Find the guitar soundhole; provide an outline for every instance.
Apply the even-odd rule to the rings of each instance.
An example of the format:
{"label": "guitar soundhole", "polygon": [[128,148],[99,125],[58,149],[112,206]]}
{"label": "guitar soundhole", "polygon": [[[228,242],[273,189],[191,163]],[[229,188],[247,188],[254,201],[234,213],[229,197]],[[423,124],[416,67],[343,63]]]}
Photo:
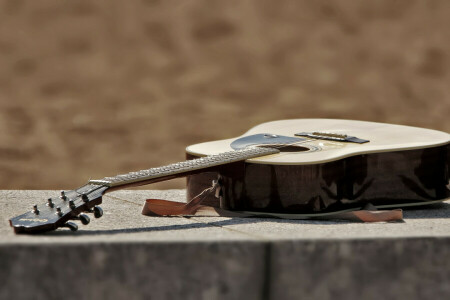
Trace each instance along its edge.
{"label": "guitar soundhole", "polygon": [[294,145],[290,146],[287,146],[279,148],[280,152],[302,152],[309,151],[312,149],[305,147],[299,146],[295,146]]}

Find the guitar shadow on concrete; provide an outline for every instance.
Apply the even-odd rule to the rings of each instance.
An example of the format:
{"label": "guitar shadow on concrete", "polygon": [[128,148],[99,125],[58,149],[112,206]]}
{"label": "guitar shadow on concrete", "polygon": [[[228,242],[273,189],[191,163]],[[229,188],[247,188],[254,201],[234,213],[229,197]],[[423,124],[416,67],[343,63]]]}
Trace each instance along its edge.
{"label": "guitar shadow on concrete", "polygon": [[[128,233],[155,232],[160,231],[186,230],[193,229],[215,228],[224,226],[245,224],[264,223],[271,223],[300,224],[334,225],[341,224],[354,223],[353,221],[339,220],[294,220],[270,218],[256,218],[252,217],[244,218],[228,218],[226,220],[207,222],[208,217],[197,217],[194,218],[201,218],[206,221],[189,224],[182,224],[158,226],[154,226],[134,228],[115,229],[105,230],[98,230],[90,231],[81,229],[75,232],[67,230],[53,231],[40,234],[40,235],[61,236],[69,236],[100,235],[110,235]],[[187,219],[192,219],[192,217],[184,217]]]}
{"label": "guitar shadow on concrete", "polygon": [[[236,221],[237,218],[232,218],[232,219],[210,222],[199,222],[187,224],[166,225],[162,226],[153,226],[134,228],[115,229],[105,230],[86,231],[81,229],[75,232],[67,231],[69,230],[59,231],[55,231],[44,233],[41,235],[64,236],[71,236],[75,235],[79,236],[88,235],[109,235],[127,233],[155,232],[160,231],[188,230],[194,229],[215,228],[229,225],[244,224],[248,224],[260,222],[267,222],[267,219],[257,218],[238,218],[241,220]],[[198,218],[209,218],[207,217],[195,217]],[[188,217],[187,219],[192,219]]]}
{"label": "guitar shadow on concrete", "polygon": [[[262,223],[291,224],[296,224],[300,225],[304,224],[313,225],[341,225],[345,224],[360,223],[354,221],[333,219],[327,220],[319,219],[297,220],[270,218],[255,218],[257,217],[242,218],[236,217],[223,220],[209,222],[207,217],[202,217],[197,216],[193,217],[183,217],[189,219],[197,221],[193,223],[189,224],[181,224],[158,226],[153,226],[134,228],[115,229],[103,230],[83,230],[82,228],[78,231],[74,232],[63,230],[44,233],[39,235],[58,236],[75,236],[104,235],[111,235],[129,233],[137,233],[196,229],[214,228],[235,225],[240,225]],[[408,219],[423,219],[450,218],[450,203],[438,203],[425,206],[421,206],[420,209],[413,207],[404,209],[404,217],[405,221],[395,222],[400,224],[408,221]],[[203,221],[198,221],[200,217]],[[244,231],[242,234],[246,234]]]}

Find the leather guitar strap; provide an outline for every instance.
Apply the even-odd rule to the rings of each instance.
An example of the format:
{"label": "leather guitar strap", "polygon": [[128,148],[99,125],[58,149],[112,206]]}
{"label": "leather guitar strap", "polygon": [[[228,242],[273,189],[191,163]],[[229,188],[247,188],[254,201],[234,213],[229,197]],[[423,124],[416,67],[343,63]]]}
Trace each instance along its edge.
{"label": "leather guitar strap", "polygon": [[[216,191],[216,186],[206,189],[187,203],[157,199],[147,199],[144,205],[142,212],[143,215],[152,216],[210,216],[233,217],[258,217],[257,215],[244,212],[236,212],[223,209],[216,207],[204,205],[201,204],[206,198]],[[374,207],[369,205],[360,210],[347,212],[340,212],[326,216],[316,217],[319,219],[334,219],[347,220],[361,222],[382,222],[399,221],[403,220],[402,209],[388,210],[378,210]]]}

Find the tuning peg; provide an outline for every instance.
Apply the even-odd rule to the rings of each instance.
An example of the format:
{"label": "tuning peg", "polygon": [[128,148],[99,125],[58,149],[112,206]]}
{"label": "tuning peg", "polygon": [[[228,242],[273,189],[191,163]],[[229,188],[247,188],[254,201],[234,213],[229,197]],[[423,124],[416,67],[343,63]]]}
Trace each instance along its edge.
{"label": "tuning peg", "polygon": [[52,198],[48,198],[48,201],[47,205],[51,208],[55,207],[54,206],[54,202],[53,204]]}
{"label": "tuning peg", "polygon": [[34,205],[33,206],[33,211],[36,215],[39,214],[39,210],[36,204]]}
{"label": "tuning peg", "polygon": [[99,218],[103,216],[103,211],[101,207],[99,206],[94,206],[93,213],[94,211],[94,216],[95,218]]}
{"label": "tuning peg", "polygon": [[78,218],[84,226],[85,225],[86,225],[90,223],[90,219],[88,215],[84,214],[80,214],[78,217]]}
{"label": "tuning peg", "polygon": [[58,216],[62,216],[63,214],[60,206],[57,206],[56,209],[56,213]]}
{"label": "tuning peg", "polygon": [[60,193],[61,194],[60,197],[62,200],[66,200],[67,198],[65,194],[65,191],[62,190]]}
{"label": "tuning peg", "polygon": [[69,206],[72,210],[73,208],[74,210],[75,206],[74,200],[69,200]]}
{"label": "tuning peg", "polygon": [[66,227],[70,229],[72,231],[77,231],[78,229],[78,228],[77,224],[76,224],[72,222],[67,222],[61,227]]}
{"label": "tuning peg", "polygon": [[83,201],[84,202],[88,202],[89,200],[88,196],[87,195],[83,193],[81,196],[81,198]]}

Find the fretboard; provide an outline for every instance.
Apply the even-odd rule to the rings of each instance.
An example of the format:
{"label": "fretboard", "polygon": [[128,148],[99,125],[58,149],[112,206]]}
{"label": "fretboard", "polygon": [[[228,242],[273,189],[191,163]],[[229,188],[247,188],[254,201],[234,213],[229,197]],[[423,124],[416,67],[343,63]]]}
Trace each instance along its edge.
{"label": "fretboard", "polygon": [[168,177],[183,173],[188,173],[194,171],[231,163],[272,154],[279,153],[279,150],[274,148],[256,147],[241,150],[231,151],[216,154],[172,164],[166,166],[137,171],[111,177],[106,177],[99,180],[90,180],[89,183],[111,187],[113,187],[154,180],[164,177]]}

